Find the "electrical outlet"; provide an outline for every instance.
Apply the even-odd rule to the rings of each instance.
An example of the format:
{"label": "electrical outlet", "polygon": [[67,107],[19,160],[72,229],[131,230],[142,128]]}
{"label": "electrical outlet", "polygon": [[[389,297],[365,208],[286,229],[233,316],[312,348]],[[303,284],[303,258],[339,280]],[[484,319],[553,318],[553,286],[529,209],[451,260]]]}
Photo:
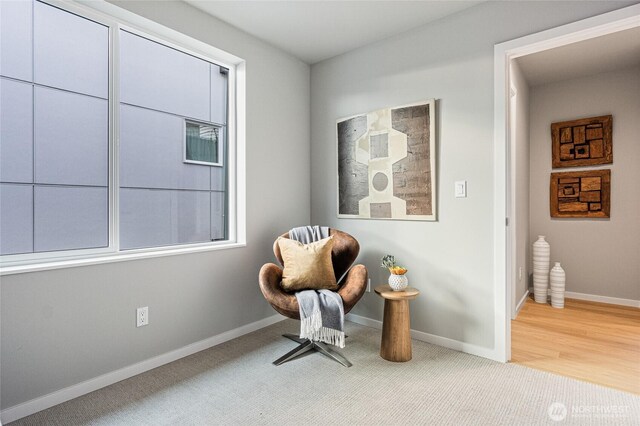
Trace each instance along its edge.
{"label": "electrical outlet", "polygon": [[149,324],[148,307],[142,307],[137,309],[137,327],[145,326]]}
{"label": "electrical outlet", "polygon": [[522,280],[523,268],[521,267],[519,267],[518,274],[518,280],[520,281]]}
{"label": "electrical outlet", "polygon": [[369,292],[371,292],[371,280],[372,279],[368,278],[366,291]]}

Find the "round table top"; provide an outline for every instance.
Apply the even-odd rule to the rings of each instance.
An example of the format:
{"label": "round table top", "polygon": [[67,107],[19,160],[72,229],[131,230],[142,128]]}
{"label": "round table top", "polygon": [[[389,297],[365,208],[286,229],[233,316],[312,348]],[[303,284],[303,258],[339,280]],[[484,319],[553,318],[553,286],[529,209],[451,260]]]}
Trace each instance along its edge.
{"label": "round table top", "polygon": [[419,290],[412,287],[408,287],[401,291],[396,291],[392,290],[388,283],[383,285],[379,285],[374,288],[375,292],[385,299],[392,300],[411,300],[416,298],[419,294]]}

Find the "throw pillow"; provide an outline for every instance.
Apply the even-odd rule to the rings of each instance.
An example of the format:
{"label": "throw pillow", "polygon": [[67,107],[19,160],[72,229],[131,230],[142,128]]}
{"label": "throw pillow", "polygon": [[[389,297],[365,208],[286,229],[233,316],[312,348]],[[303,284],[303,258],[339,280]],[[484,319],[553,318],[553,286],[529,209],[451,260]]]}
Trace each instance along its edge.
{"label": "throw pillow", "polygon": [[338,288],[331,259],[331,252],[334,244],[333,237],[329,237],[309,244],[305,244],[286,238],[281,237],[277,239],[284,264],[283,277],[281,285],[285,291],[295,291],[311,289],[325,289],[334,290]]}

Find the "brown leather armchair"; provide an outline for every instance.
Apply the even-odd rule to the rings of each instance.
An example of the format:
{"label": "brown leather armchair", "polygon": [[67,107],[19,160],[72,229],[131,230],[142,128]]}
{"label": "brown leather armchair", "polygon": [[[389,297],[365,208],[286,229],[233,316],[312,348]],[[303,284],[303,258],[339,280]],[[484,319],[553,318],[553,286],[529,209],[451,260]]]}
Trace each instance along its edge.
{"label": "brown leather armchair", "polygon": [[[342,299],[346,315],[361,298],[366,290],[367,280],[367,271],[364,265],[359,264],[351,267],[359,252],[359,244],[355,238],[344,232],[334,229],[330,229],[330,234],[334,239],[334,245],[332,251],[332,261],[336,278],[339,284],[338,293]],[[294,293],[289,293],[283,290],[280,284],[282,279],[282,270],[277,264],[267,263],[261,269],[259,275],[259,285],[265,298],[277,312],[289,318],[300,319],[298,303]],[[310,350],[316,350],[348,367],[352,366],[350,362],[340,354],[321,342],[314,342],[289,334],[282,335],[301,344],[300,345],[274,362],[275,365],[279,365]],[[273,246],[273,251],[280,264],[285,266],[276,240]],[[289,238],[288,232],[280,235],[284,238]]]}

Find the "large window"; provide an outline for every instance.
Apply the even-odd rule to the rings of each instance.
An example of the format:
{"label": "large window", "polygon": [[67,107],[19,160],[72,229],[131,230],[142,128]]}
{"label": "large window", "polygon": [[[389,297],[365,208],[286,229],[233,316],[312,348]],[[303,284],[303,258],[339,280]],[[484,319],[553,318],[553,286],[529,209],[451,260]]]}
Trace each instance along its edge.
{"label": "large window", "polygon": [[0,2],[1,31],[0,72],[0,250],[3,263],[34,262],[68,257],[91,256],[189,244],[213,244],[230,240],[229,199],[230,139],[233,123],[229,123],[230,81],[234,71],[232,66],[106,19],[77,9],[68,10],[40,1]]}

